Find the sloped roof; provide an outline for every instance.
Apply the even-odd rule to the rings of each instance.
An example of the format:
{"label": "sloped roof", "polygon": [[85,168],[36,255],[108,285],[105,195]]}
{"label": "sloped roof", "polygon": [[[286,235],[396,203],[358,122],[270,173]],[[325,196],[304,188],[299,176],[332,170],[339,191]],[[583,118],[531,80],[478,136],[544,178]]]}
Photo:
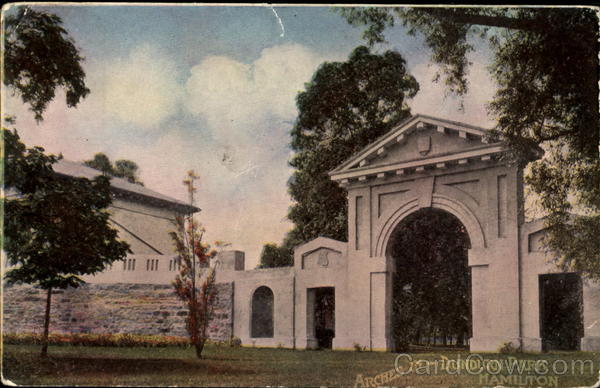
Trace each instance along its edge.
{"label": "sloped roof", "polygon": [[[154,205],[173,208],[184,213],[192,213],[200,211],[200,208],[190,205],[184,202],[152,190],[140,185],[131,183],[122,178],[111,177],[111,187],[116,194],[122,196],[132,198],[143,201],[153,203]],[[90,179],[102,174],[101,172],[78,162],[77,162],[62,159],[52,166],[55,172],[65,176],[78,177]]]}
{"label": "sloped roof", "polygon": [[[442,166],[454,159],[458,160],[479,157],[487,158],[489,154],[497,154],[505,151],[505,145],[500,142],[489,144],[486,137],[488,130],[467,124],[420,114],[417,114],[409,118],[375,140],[363,149],[350,157],[329,173],[333,180],[340,181],[356,176],[385,175],[397,168],[398,173],[405,171],[406,169],[430,165],[438,165]],[[437,128],[438,133],[448,136],[454,136],[471,141],[469,147],[461,150],[450,150],[445,154],[426,154],[417,157],[413,160],[406,160],[402,162],[395,162],[389,165],[374,166],[373,163],[385,157],[390,149],[406,143],[407,139],[421,128]]]}
{"label": "sloped roof", "polygon": [[456,129],[460,129],[473,135],[483,139],[487,132],[486,129],[454,121],[443,119],[421,114],[417,114],[410,117],[375,140],[363,149],[346,160],[333,170],[332,173],[343,170],[351,165],[358,163],[376,152],[381,147],[392,141],[397,137],[407,132],[416,124],[420,122]]}

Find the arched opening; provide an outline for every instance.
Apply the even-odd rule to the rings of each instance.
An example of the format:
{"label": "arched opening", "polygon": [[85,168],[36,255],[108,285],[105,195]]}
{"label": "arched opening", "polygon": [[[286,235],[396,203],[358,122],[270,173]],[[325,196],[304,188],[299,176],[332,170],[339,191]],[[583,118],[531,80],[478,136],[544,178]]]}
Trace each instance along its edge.
{"label": "arched opening", "polygon": [[261,286],[254,293],[252,298],[251,315],[251,338],[273,338],[273,314],[274,296],[272,291],[269,287]]}
{"label": "arched opening", "polygon": [[468,266],[468,252],[470,241],[465,227],[454,215],[439,209],[428,208],[419,210],[409,215],[396,226],[391,235],[386,250],[386,256],[393,267],[391,308],[392,312],[391,328],[392,348],[396,351],[404,351],[412,347],[447,346],[466,347],[471,336],[471,293],[470,270]]}

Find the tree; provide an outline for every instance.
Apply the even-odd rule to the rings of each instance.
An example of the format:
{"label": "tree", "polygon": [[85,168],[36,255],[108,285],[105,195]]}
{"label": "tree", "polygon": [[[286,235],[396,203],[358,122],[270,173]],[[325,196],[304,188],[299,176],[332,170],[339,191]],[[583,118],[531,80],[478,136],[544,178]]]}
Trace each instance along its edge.
{"label": "tree", "polygon": [[[407,27],[409,34],[421,33],[432,52],[432,61],[440,65],[450,91],[463,96],[468,90],[468,63],[467,53],[475,49],[469,38],[477,33],[488,40],[494,56],[490,71],[499,88],[488,108],[498,121],[494,135],[507,142],[513,150],[516,161],[530,169],[525,181],[539,197],[541,207],[548,215],[546,245],[559,255],[561,268],[581,272],[595,279],[600,280],[600,242],[596,237],[600,228],[600,162],[598,146],[600,141],[598,95],[598,16],[592,8],[535,8],[531,7],[509,8],[345,8],[340,11],[350,24],[366,26],[363,36],[372,44],[384,42],[384,31],[399,20]],[[572,218],[574,210],[581,216]]]}
{"label": "tree", "polygon": [[136,163],[130,160],[120,159],[113,164],[108,157],[108,156],[103,153],[96,153],[93,159],[84,161],[84,164],[90,167],[100,171],[107,175],[126,179],[127,181],[143,186],[143,184],[137,176],[139,167]]}
{"label": "tree", "polygon": [[81,66],[83,60],[72,39],[62,25],[62,20],[54,14],[34,10],[27,6],[18,6],[16,14],[8,15],[4,21],[4,46],[3,61],[4,65],[3,80],[4,84],[12,89],[13,93],[20,94],[22,101],[30,105],[30,109],[35,115],[37,121],[43,120],[42,114],[55,95],[56,89],[60,87],[66,89],[66,102],[69,107],[75,107],[90,91],[85,84],[85,74]]}
{"label": "tree", "polygon": [[[181,268],[173,284],[177,296],[187,305],[188,313],[186,320],[186,326],[190,339],[191,344],[195,347],[197,357],[202,359],[202,352],[208,336],[207,332],[208,324],[212,316],[217,291],[215,283],[215,267],[210,265],[210,259],[216,256],[217,252],[211,249],[209,245],[202,242],[204,230],[194,219],[192,213],[185,219],[179,216],[176,220],[176,231],[170,233],[173,240]],[[191,170],[183,184],[187,186],[191,204],[193,205],[193,196],[195,191],[194,182],[198,177]],[[198,290],[197,282],[201,283]]]}
{"label": "tree", "polygon": [[263,246],[261,254],[260,261],[258,268],[268,268],[288,266],[293,266],[293,253],[284,243],[281,247],[274,243],[268,243]]}
{"label": "tree", "polygon": [[103,271],[108,264],[124,259],[129,250],[129,244],[118,240],[118,232],[110,226],[108,207],[111,203],[110,183],[108,177],[100,176],[90,180],[84,178],[64,177],[54,173],[52,165],[61,158],[44,154],[44,149],[40,147],[28,148],[21,142],[17,132],[3,129],[5,147],[6,187],[14,189],[17,194],[5,199],[5,211],[4,246],[7,253],[8,263],[12,268],[7,271],[5,278],[8,284],[36,284],[47,291],[42,357],[47,355],[52,290],[57,288],[78,287],[85,283],[80,276],[93,274]]}
{"label": "tree", "polygon": [[[14,266],[5,275],[8,284],[23,283],[37,284],[47,291],[42,357],[47,355],[52,288],[76,287],[83,283],[79,275],[92,274],[102,271],[106,265],[123,258],[129,250],[128,244],[117,240],[117,231],[109,226],[107,208],[111,201],[110,184],[107,178],[99,177],[93,180],[60,177],[53,172],[52,166],[60,157],[45,155],[42,147],[27,148],[21,141],[17,133],[3,128],[4,152],[4,188],[17,191],[17,195],[2,201],[5,227],[4,243],[9,265]],[[56,15],[36,11],[26,6],[17,8],[16,14],[9,15],[4,19],[3,64],[3,83],[29,105],[39,123],[43,118],[42,114],[60,86],[66,90],[66,100],[69,107],[75,107],[90,92],[85,83],[85,74],[81,66],[83,60],[69,35],[62,27],[62,20]],[[6,121],[14,123],[13,118]]]}
{"label": "tree", "polygon": [[387,51],[382,54],[372,54],[368,48],[361,46],[353,51],[346,62],[327,62],[321,65],[304,91],[297,95],[298,116],[291,133],[291,148],[296,152],[289,164],[296,169],[288,184],[291,197],[295,201],[287,216],[295,224],[284,240],[284,251],[290,254],[295,246],[321,236],[342,240],[347,239],[347,208],[345,191],[329,178],[328,173],[346,159],[411,115],[404,99],[414,97],[418,90],[418,83],[406,70],[405,61],[400,54],[394,51]]}
{"label": "tree", "polygon": [[88,160],[84,161],[84,164],[89,167],[93,168],[100,171],[106,175],[114,175],[114,168],[108,156],[103,153],[96,153],[93,159]]}
{"label": "tree", "polygon": [[114,171],[114,176],[126,179],[131,183],[135,183],[143,186],[143,183],[138,179],[137,175],[139,167],[134,161],[121,159],[116,161]]}

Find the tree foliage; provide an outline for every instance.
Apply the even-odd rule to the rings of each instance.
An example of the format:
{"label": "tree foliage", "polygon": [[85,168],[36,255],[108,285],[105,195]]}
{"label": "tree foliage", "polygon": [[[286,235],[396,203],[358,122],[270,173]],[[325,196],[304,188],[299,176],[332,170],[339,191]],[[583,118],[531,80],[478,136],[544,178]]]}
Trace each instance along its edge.
{"label": "tree foliage", "polygon": [[106,154],[102,153],[96,153],[92,159],[84,161],[84,164],[89,167],[93,168],[100,171],[106,175],[114,175],[114,167],[112,163]]}
{"label": "tree foliage", "polygon": [[114,176],[126,179],[130,182],[138,184],[143,186],[143,183],[139,179],[137,175],[139,167],[136,163],[130,160],[122,159],[115,161],[114,172]]}
{"label": "tree foliage", "polygon": [[100,171],[107,175],[126,179],[128,182],[137,184],[143,186],[143,182],[139,181],[138,172],[139,168],[137,164],[130,160],[121,159],[114,162],[113,164],[105,153],[96,153],[93,159],[84,161],[84,164],[90,167]]}
{"label": "tree foliage", "polygon": [[422,343],[424,338],[429,339],[442,336],[444,346],[448,337],[455,338],[458,344],[464,345],[464,341],[469,337],[471,329],[470,271],[467,262],[467,250],[470,243],[464,226],[453,216],[445,212],[437,210],[425,209],[413,214],[401,223],[394,232],[387,254],[394,259],[396,268],[393,279],[393,327],[397,350],[408,351],[408,345]]}
{"label": "tree foliage", "polygon": [[44,154],[44,149],[40,147],[28,148],[21,142],[16,131],[3,129],[5,148],[4,160],[6,171],[5,186],[15,193],[5,199],[4,208],[5,212],[4,245],[10,267],[5,276],[7,284],[25,283],[38,285],[48,291],[45,327],[45,344],[41,353],[46,353],[51,293],[53,288],[77,287],[84,283],[80,276],[93,274],[103,271],[107,265],[124,258],[129,250],[129,244],[118,239],[118,232],[110,226],[108,207],[111,203],[110,183],[108,177],[100,176],[90,180],[84,178],[64,177],[54,173],[52,165],[61,158]]}
{"label": "tree foliage", "polygon": [[[180,265],[180,271],[173,283],[175,292],[179,299],[187,305],[188,313],[186,320],[186,326],[190,339],[191,344],[195,347],[197,357],[202,359],[202,352],[208,336],[207,329],[212,316],[217,294],[215,282],[216,278],[215,267],[211,266],[210,259],[216,256],[217,252],[208,245],[202,242],[204,229],[193,219],[193,215],[188,215],[187,220],[182,217],[176,217],[176,230],[170,233],[177,255],[177,261]],[[194,181],[197,177],[191,170],[184,182],[188,188],[190,195],[190,201],[193,205]]]}
{"label": "tree foliage", "polygon": [[10,264],[19,266],[7,272],[6,277],[11,283],[37,283],[44,288],[54,287],[63,288],[70,286],[76,287],[84,283],[78,276],[97,273],[114,261],[124,258],[129,248],[128,244],[118,240],[117,231],[110,226],[107,208],[111,203],[109,178],[99,176],[91,180],[83,178],[63,177],[54,173],[52,166],[60,157],[45,155],[41,147],[27,148],[20,140],[17,132],[4,129],[6,178],[5,183],[8,188],[16,189],[16,195],[6,199],[6,210],[5,246]]}
{"label": "tree foliage", "polygon": [[268,268],[288,266],[293,266],[293,252],[283,243],[281,247],[274,243],[268,243],[263,246],[261,254],[260,263],[258,268]]}
{"label": "tree foliage", "polygon": [[43,119],[42,115],[49,103],[55,96],[56,88],[64,88],[66,92],[66,102],[69,107],[75,107],[90,91],[85,84],[85,74],[81,66],[83,60],[72,39],[62,25],[62,20],[56,15],[49,13],[35,10],[27,6],[19,6],[17,12],[6,17],[4,21],[4,44],[3,61],[4,65],[3,80],[4,84],[20,95],[23,102],[30,105],[30,109],[35,115],[37,122]]}
{"label": "tree foliage", "polygon": [[[290,194],[295,203],[290,209],[288,217],[294,224],[293,230],[286,235],[281,252],[290,256],[295,246],[321,236],[342,240],[347,240],[347,207],[345,190],[329,178],[328,172],[359,150],[410,116],[405,99],[414,97],[418,90],[418,83],[406,70],[405,61],[399,53],[391,50],[381,54],[372,54],[368,48],[362,46],[355,49],[346,62],[327,62],[321,65],[304,91],[297,95],[298,116],[292,131],[291,149],[296,152],[289,164],[296,169],[288,184]],[[267,261],[261,261],[261,265],[268,265]],[[274,252],[271,248],[263,252]],[[283,262],[294,262],[290,259]]]}
{"label": "tree foliage", "polygon": [[[476,35],[486,38],[493,53],[493,62],[490,68],[491,76],[496,80],[498,89],[488,108],[498,122],[494,133],[511,146],[518,161],[530,169],[525,181],[539,197],[542,209],[547,213],[548,234],[546,240],[548,247],[558,253],[562,268],[581,272],[600,280],[600,244],[595,236],[600,228],[600,188],[598,78],[598,16],[592,8],[538,8],[530,7],[508,8],[439,8],[424,7],[420,8],[345,8],[340,11],[349,23],[366,27],[363,36],[372,44],[384,42],[384,32],[398,21],[407,27],[409,34],[421,33],[432,52],[432,61],[440,65],[450,90],[460,95],[467,93],[469,63],[466,54],[476,49],[471,38]],[[570,215],[575,211],[586,214],[574,219]]]}

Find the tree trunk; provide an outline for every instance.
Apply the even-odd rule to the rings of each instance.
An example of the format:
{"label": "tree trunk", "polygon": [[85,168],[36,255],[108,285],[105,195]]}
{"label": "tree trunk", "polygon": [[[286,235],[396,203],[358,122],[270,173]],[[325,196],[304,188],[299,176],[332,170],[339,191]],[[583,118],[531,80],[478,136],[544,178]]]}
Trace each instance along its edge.
{"label": "tree trunk", "polygon": [[196,355],[198,359],[202,359],[202,353],[205,342],[204,340],[199,340],[195,345]]}
{"label": "tree trunk", "polygon": [[42,342],[41,357],[45,358],[47,357],[48,341],[49,334],[50,314],[51,303],[52,287],[49,287],[47,291],[47,296],[44,327],[44,332]]}
{"label": "tree trunk", "polygon": [[464,331],[461,330],[458,335],[457,340],[456,342],[457,346],[464,346]]}
{"label": "tree trunk", "polygon": [[430,346],[431,344],[432,335],[433,331],[432,327],[430,326],[428,329],[427,342],[427,346]]}
{"label": "tree trunk", "polygon": [[421,334],[422,326],[420,323],[416,331],[415,335],[414,340],[416,344],[421,345]]}

